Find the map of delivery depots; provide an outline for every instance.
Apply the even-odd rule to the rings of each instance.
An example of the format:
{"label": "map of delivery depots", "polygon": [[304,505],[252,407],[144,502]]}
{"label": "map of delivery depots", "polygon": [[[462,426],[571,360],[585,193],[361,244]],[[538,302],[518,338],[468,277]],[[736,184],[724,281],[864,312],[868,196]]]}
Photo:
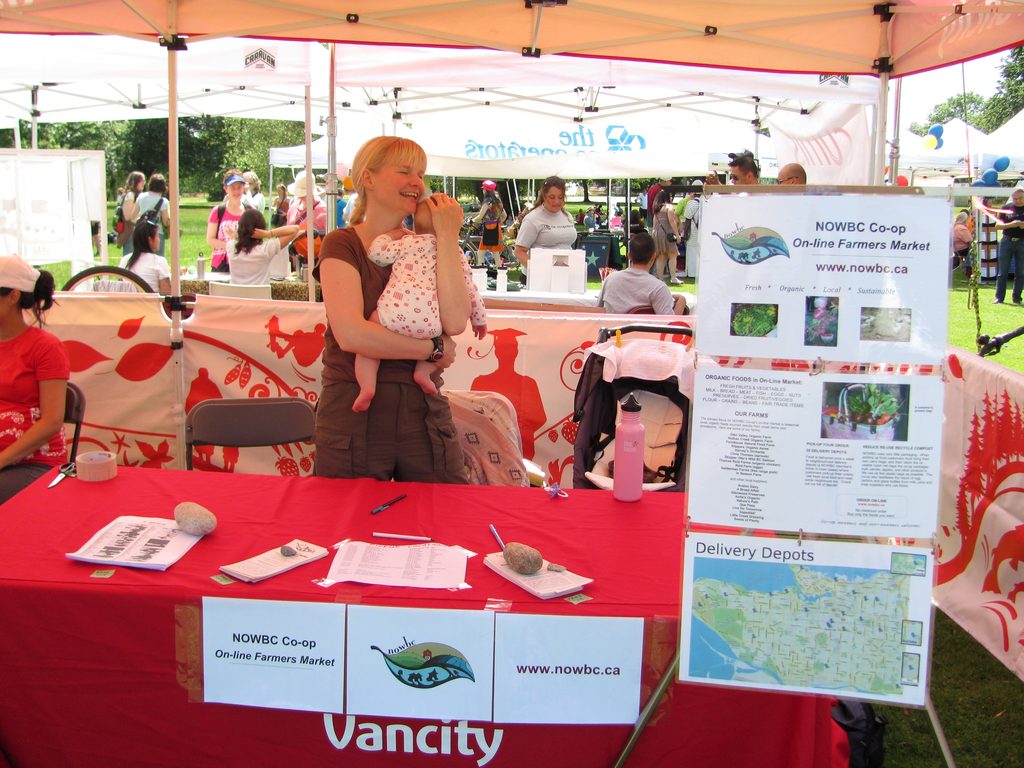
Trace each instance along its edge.
{"label": "map of delivery depots", "polygon": [[862,543],[807,541],[691,533],[687,538],[680,643],[680,679],[685,681],[860,698],[915,705],[924,705],[931,616],[932,558],[931,551]]}

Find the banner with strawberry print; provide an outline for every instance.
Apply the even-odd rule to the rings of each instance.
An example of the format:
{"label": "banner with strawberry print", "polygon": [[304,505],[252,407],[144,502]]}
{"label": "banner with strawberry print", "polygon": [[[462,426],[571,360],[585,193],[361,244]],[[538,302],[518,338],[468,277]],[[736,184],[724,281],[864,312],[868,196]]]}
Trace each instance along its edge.
{"label": "banner with strawberry print", "polygon": [[[318,400],[326,318],[322,304],[198,296],[193,313],[184,323],[181,371],[183,403],[176,402],[169,319],[163,314],[158,296],[62,295],[47,319],[48,326],[66,343],[73,362],[72,379],[84,388],[88,402],[86,435],[94,447],[118,446],[118,462],[184,468],[184,456],[175,439],[177,423],[197,401],[221,397],[302,397],[314,403]],[[595,342],[601,328],[635,323],[637,317],[501,310],[488,312],[488,334],[480,341],[468,331],[457,338],[457,362],[445,372],[445,389],[500,392],[516,406],[524,454],[564,487],[571,486],[573,451],[577,425],[572,421],[573,397],[587,348]],[[201,448],[193,454],[194,467],[208,471],[311,475],[315,453],[311,443],[269,448]],[[646,320],[694,327],[694,317],[650,318]]]}
{"label": "banner with strawberry print", "polygon": [[46,327],[63,341],[70,361],[71,379],[84,390],[87,404],[79,452],[102,450],[116,454],[121,465],[154,468],[173,467],[178,452],[175,419],[180,417],[180,404],[176,402],[174,352],[171,345],[169,321],[163,312],[160,297],[150,294],[116,294],[98,295],[62,293],[46,318]]}

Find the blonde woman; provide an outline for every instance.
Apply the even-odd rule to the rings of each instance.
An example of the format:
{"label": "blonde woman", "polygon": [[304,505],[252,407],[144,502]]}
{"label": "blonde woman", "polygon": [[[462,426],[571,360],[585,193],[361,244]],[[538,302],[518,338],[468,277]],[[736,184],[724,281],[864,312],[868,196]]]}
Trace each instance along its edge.
{"label": "blonde woman", "polygon": [[[426,200],[437,243],[435,278],[442,334],[431,339],[418,339],[394,333],[369,319],[390,277],[392,267],[381,267],[369,260],[368,251],[377,238],[401,232],[404,219],[414,213],[425,192],[426,155],[418,143],[399,137],[377,137],[364,144],[354,157],[351,176],[357,195],[350,226],[332,231],[325,238],[313,273],[321,282],[328,321],[323,358],[322,391],[316,416],[316,475],[332,477],[369,477],[384,480],[453,483],[466,483],[464,464],[447,399],[439,394],[427,394],[412,380],[416,363],[425,359],[444,368],[453,363],[456,349],[451,337],[464,331],[470,315],[470,300],[464,278],[458,237],[464,213],[456,200],[440,193]],[[380,359],[376,394],[366,411],[351,410],[360,390],[355,375],[355,354]]]}

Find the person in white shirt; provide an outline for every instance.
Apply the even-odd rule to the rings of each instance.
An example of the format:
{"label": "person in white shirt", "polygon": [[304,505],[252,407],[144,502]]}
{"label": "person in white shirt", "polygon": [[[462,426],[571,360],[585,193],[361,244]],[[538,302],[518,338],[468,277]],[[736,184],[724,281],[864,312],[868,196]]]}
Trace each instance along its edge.
{"label": "person in white shirt", "polygon": [[246,192],[250,205],[263,213],[266,208],[266,200],[261,191],[261,181],[256,173],[250,170],[242,173],[246,183]]}
{"label": "person in white shirt", "polygon": [[655,239],[645,231],[630,237],[628,257],[630,261],[629,268],[610,274],[603,283],[598,303],[610,314],[626,314],[649,306],[657,315],[685,314],[687,310],[686,298],[680,293],[672,294],[664,282],[650,273],[649,269],[655,254]]}
{"label": "person in white shirt", "polygon": [[230,283],[237,285],[267,285],[271,279],[283,279],[289,271],[289,257],[286,247],[299,231],[298,225],[285,225],[269,230],[262,212],[254,208],[243,211],[238,223],[237,239],[227,241],[226,250],[230,268]]}
{"label": "person in white shirt", "polygon": [[574,221],[565,209],[565,181],[557,177],[549,177],[544,182],[539,192],[535,206],[523,219],[518,229],[515,250],[516,259],[524,266],[528,264],[530,248],[572,248],[577,238],[577,234]]}
{"label": "person in white shirt", "polygon": [[119,263],[119,267],[130,270],[144,280],[152,288],[163,295],[170,294],[170,269],[166,258],[156,253],[160,243],[160,232],[156,224],[141,218],[135,228],[132,241],[132,252],[124,256]]}

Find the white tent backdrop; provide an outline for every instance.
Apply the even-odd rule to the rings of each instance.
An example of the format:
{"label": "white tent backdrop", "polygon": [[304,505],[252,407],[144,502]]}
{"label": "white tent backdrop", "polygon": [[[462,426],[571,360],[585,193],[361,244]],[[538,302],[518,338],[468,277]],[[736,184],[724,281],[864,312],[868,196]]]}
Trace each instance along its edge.
{"label": "white tent backdrop", "polygon": [[[89,35],[3,35],[4,56],[0,58],[0,119],[17,120],[55,122],[167,118],[170,100],[166,51],[150,42]],[[322,46],[305,42],[222,39],[190,43],[186,54],[179,57],[178,116],[203,115],[245,116],[304,121],[304,85],[310,83],[318,98],[315,107],[319,117],[327,114],[328,54]]]}
{"label": "white tent backdrop", "polygon": [[[855,122],[855,136],[869,152],[862,155],[801,151],[800,157],[815,168],[814,177],[821,183],[863,184],[869,182],[872,112],[866,107],[880,103],[876,77],[831,78],[565,57],[535,59],[499,51],[437,49],[417,47],[337,45],[336,74],[342,107],[338,110],[337,159],[347,163],[366,138],[383,133],[411,137],[427,149],[430,173],[466,176],[535,177],[556,174],[578,178],[705,174],[711,157],[744,148],[755,150],[768,170],[776,164],[768,140],[753,129],[786,117],[793,130],[810,137],[829,136]],[[302,165],[305,147],[275,148],[271,153],[272,165]],[[328,167],[327,140],[318,140],[313,147],[313,166]]]}

